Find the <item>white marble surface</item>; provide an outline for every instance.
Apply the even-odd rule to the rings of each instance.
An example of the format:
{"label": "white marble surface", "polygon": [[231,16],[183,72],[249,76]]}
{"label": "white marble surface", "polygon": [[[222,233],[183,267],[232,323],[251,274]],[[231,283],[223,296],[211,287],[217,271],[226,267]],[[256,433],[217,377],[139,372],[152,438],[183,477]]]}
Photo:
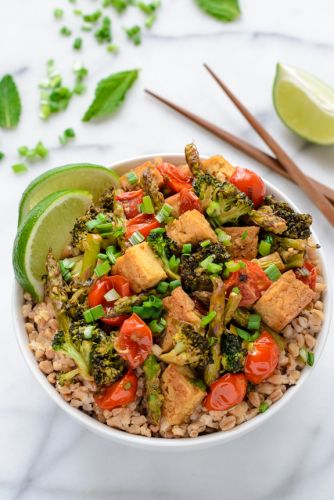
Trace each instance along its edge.
{"label": "white marble surface", "polygon": [[[68,39],[60,37],[51,11],[56,6],[69,7],[65,0],[9,0],[1,0],[0,75],[8,72],[15,75],[23,100],[24,110],[19,128],[14,132],[0,132],[0,150],[7,152],[7,159],[0,164],[0,262],[1,274],[0,425],[0,500],[17,500],[191,499],[258,500],[330,500],[334,498],[334,403],[332,386],[334,341],[331,335],[324,353],[311,378],[285,409],[260,428],[237,441],[211,449],[178,455],[146,452],[115,445],[81,428],[54,405],[33,378],[26,367],[16,344],[10,318],[10,294],[12,285],[11,248],[15,232],[16,212],[20,194],[33,177],[51,167],[70,162],[88,161],[104,164],[130,156],[161,151],[180,152],[188,141],[195,140],[202,153],[223,153],[233,162],[254,167],[254,163],[202,130],[163,108],[143,93],[144,86],[154,89],[251,141],[262,146],[257,138],[200,66],[205,60],[216,69],[294,157],[305,171],[334,187],[334,149],[307,145],[284,128],[275,115],[271,101],[271,85],[277,61],[298,65],[313,72],[334,85],[334,40],[333,29],[334,7],[332,0],[265,0],[241,1],[243,15],[239,21],[227,26],[200,14],[192,0],[165,0],[154,29],[144,37],[142,46],[135,48],[126,42],[119,28],[113,28],[123,49],[115,59],[90,40],[78,58]],[[45,125],[38,118],[38,82],[44,75],[44,62],[51,57],[55,58],[61,72],[70,80],[72,63],[81,59],[90,69],[89,90],[85,96],[73,100],[67,112],[51,118]],[[140,79],[117,116],[100,124],[82,124],[79,120],[90,101],[96,81],[115,70],[142,67]],[[315,215],[315,228],[332,261],[333,231],[299,189],[259,165],[257,170],[281,188],[304,209]],[[17,161],[16,148],[23,144],[33,145],[40,138],[51,148],[50,159],[32,167],[28,173],[19,177],[11,172],[10,165]],[[77,139],[65,148],[59,147],[57,135],[69,125],[77,131]],[[78,6],[92,11],[99,2],[78,0]]]}

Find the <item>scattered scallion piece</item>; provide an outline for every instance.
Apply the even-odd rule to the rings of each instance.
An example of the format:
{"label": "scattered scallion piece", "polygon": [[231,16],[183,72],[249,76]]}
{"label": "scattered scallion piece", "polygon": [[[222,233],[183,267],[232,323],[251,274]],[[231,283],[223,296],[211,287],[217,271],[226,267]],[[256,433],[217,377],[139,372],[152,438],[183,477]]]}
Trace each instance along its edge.
{"label": "scattered scallion piece", "polygon": [[104,299],[109,302],[111,302],[115,301],[120,298],[120,296],[117,291],[114,288],[110,290],[104,295]]}
{"label": "scattered scallion piece", "polygon": [[141,30],[140,26],[136,25],[130,28],[125,28],[125,31],[128,37],[133,43],[135,45],[140,45],[141,43]]}
{"label": "scattered scallion piece", "polygon": [[226,269],[230,272],[235,272],[241,269],[239,268],[241,267],[239,262],[231,261],[229,261],[225,263],[225,265]]}
{"label": "scattered scallion piece", "polygon": [[5,152],[4,154],[1,150],[0,152],[0,161],[5,158]]}
{"label": "scattered scallion piece", "polygon": [[192,244],[188,243],[186,244],[184,244],[182,248],[182,254],[190,254],[192,250]]}
{"label": "scattered scallion piece", "polygon": [[231,291],[232,293],[239,294],[240,293],[240,289],[237,287],[233,287]]}
{"label": "scattered scallion piece", "polygon": [[259,406],[259,412],[262,413],[263,413],[268,410],[269,406],[269,404],[268,403],[263,401]]}
{"label": "scattered scallion piece", "polygon": [[106,233],[110,232],[113,228],[113,224],[111,222],[107,222],[105,223],[99,224],[95,226],[95,230],[96,228],[98,232],[102,234],[102,233]]}
{"label": "scattered scallion piece", "polygon": [[64,280],[67,282],[68,281],[71,279],[71,270],[74,266],[74,262],[73,262],[68,259],[63,259],[65,260],[60,260],[59,263],[60,270]]}
{"label": "scattered scallion piece", "polygon": [[99,259],[104,261],[105,260],[108,258],[106,254],[99,253],[98,256]]}
{"label": "scattered scallion piece", "polygon": [[215,317],[217,313],[216,312],[216,311],[211,310],[207,315],[202,317],[200,325],[203,327],[209,324]]}
{"label": "scattered scallion piece", "polygon": [[115,44],[108,44],[106,48],[106,50],[110,53],[117,54],[119,51],[119,46]]}
{"label": "scattered scallion piece", "polygon": [[170,282],[169,285],[170,290],[172,291],[179,286],[181,286],[181,281],[179,280],[174,280]]}
{"label": "scattered scallion piece", "polygon": [[27,171],[28,169],[27,165],[26,165],[22,163],[17,163],[19,164],[15,164],[11,167],[13,172],[18,174],[19,173],[23,173]]}
{"label": "scattered scallion piece", "polygon": [[33,149],[32,147],[31,149],[26,146],[22,146],[18,148],[18,152],[20,156],[24,157],[28,160],[35,160],[39,158],[43,159],[44,158],[48,155],[48,150],[40,140]]}
{"label": "scattered scallion piece", "polygon": [[166,229],[164,228],[158,227],[160,228],[155,228],[150,231],[150,235],[151,234],[153,233],[162,234],[166,232]]}
{"label": "scattered scallion piece", "polygon": [[128,182],[132,185],[136,185],[138,182],[138,178],[135,172],[130,172],[126,175]]}
{"label": "scattered scallion piece", "polygon": [[203,249],[204,248],[205,248],[211,244],[211,240],[208,239],[203,241],[200,243],[200,245]]}
{"label": "scattered scallion piece", "polygon": [[132,0],[103,0],[103,7],[106,7],[110,6],[114,7],[117,11],[119,13],[121,13],[125,11],[127,7],[131,4]]}
{"label": "scattered scallion piece", "polygon": [[305,347],[302,347],[299,352],[299,354],[304,363],[307,363],[308,357],[308,352]]}
{"label": "scattered scallion piece", "polygon": [[97,277],[101,277],[106,274],[111,270],[111,267],[108,261],[104,261],[104,262],[96,266],[94,272],[95,273]]}
{"label": "scattered scallion piece", "polygon": [[83,335],[85,339],[89,339],[91,338],[93,333],[94,327],[93,325],[90,325],[86,326],[84,330]]}
{"label": "scattered scallion piece", "polygon": [[77,50],[81,50],[82,46],[82,42],[83,42],[81,37],[78,37],[74,39],[73,45],[73,49]]}
{"label": "scattered scallion piece", "polygon": [[271,245],[268,241],[264,240],[261,240],[258,249],[258,251],[261,256],[266,256],[270,254],[271,250]]}
{"label": "scattered scallion piece", "polygon": [[206,269],[209,273],[214,274],[221,273],[223,269],[223,266],[220,264],[212,263],[208,263],[206,267]]}
{"label": "scattered scallion piece", "polygon": [[85,224],[88,231],[90,231],[96,228],[96,226],[97,226],[106,222],[107,220],[106,216],[103,213],[99,213],[96,218],[89,221]]}
{"label": "scattered scallion piece", "polygon": [[314,353],[310,351],[309,351],[307,355],[307,363],[309,366],[313,366],[314,364]]}
{"label": "scattered scallion piece", "polygon": [[242,233],[241,238],[241,240],[245,240],[246,239],[248,235],[248,231],[246,230]]}
{"label": "scattered scallion piece", "polygon": [[166,320],[163,318],[161,318],[160,322],[156,319],[152,320],[149,324],[149,326],[153,334],[161,334],[164,330],[166,326]]}
{"label": "scattered scallion piece", "polygon": [[154,206],[150,197],[150,196],[147,195],[143,197],[142,202],[140,206],[141,210],[142,213],[147,214],[154,214],[155,210],[154,211]]}
{"label": "scattered scallion piece", "polygon": [[113,245],[106,247],[106,253],[107,257],[111,263],[111,264],[115,264],[116,262],[116,247]]}
{"label": "scattered scallion piece", "polygon": [[66,145],[70,139],[72,139],[76,137],[76,136],[75,132],[73,128],[68,128],[64,130],[64,131],[59,137],[59,141],[62,145]]}
{"label": "scattered scallion piece", "polygon": [[157,221],[161,223],[166,221],[169,217],[173,209],[171,206],[166,203],[165,203],[155,217]]}
{"label": "scattered scallion piece", "polygon": [[83,313],[84,318],[87,323],[95,321],[99,319],[105,315],[104,307],[100,304],[92,308],[85,310]]}
{"label": "scattered scallion piece", "polygon": [[60,29],[60,34],[64,35],[62,36],[70,37],[72,34],[72,32],[68,27],[64,26]]}
{"label": "scattered scallion piece", "polygon": [[86,85],[83,84],[84,79],[87,77],[88,73],[88,69],[83,66],[82,64],[78,63],[74,65],[73,71],[75,75],[75,83],[73,89],[73,93],[77,95],[81,95],[86,89]]}
{"label": "scattered scallion piece", "polygon": [[247,328],[250,330],[254,330],[258,331],[260,328],[261,320],[261,316],[258,314],[250,314],[248,319],[248,323]]}
{"label": "scattered scallion piece", "polygon": [[99,20],[102,15],[102,11],[98,10],[90,14],[87,14],[83,15],[83,18],[84,22],[91,23],[95,23]]}
{"label": "scattered scallion piece", "polygon": [[169,266],[172,272],[177,273],[179,269],[180,262],[180,258],[179,258],[174,255],[172,255],[169,260],[169,262],[168,260]]}
{"label": "scattered scallion piece", "polygon": [[100,28],[95,32],[95,37],[100,44],[104,43],[108,43],[112,41],[111,24],[111,20],[108,16],[104,16],[102,20],[102,24]]}
{"label": "scattered scallion piece", "polygon": [[259,336],[260,335],[259,331],[254,332],[256,333],[251,334],[245,330],[241,329],[242,328],[235,327],[236,333],[244,340],[248,342],[252,342],[256,340]]}
{"label": "scattered scallion piece", "polygon": [[277,266],[275,264],[271,264],[265,271],[265,273],[271,281],[275,281],[279,279],[281,275],[281,273]]}
{"label": "scattered scallion piece", "polygon": [[141,231],[135,231],[131,236],[129,239],[129,241],[131,245],[135,245],[140,243],[144,241],[145,239],[145,237],[139,232]]}
{"label": "scattered scallion piece", "polygon": [[57,8],[55,8],[53,14],[54,12],[54,17],[59,20],[63,18],[64,13],[63,9]]}
{"label": "scattered scallion piece", "polygon": [[169,283],[164,281],[161,281],[156,288],[157,291],[162,294],[166,293],[169,287]]}

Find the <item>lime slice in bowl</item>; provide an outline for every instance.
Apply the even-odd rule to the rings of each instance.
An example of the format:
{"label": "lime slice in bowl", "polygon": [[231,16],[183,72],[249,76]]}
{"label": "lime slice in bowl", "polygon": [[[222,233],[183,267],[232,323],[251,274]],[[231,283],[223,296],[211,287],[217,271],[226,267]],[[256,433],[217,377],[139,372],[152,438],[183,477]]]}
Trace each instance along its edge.
{"label": "lime slice in bowl", "polygon": [[274,106],[278,115],[285,125],[300,136],[310,142],[325,145],[334,144],[334,90],[323,82],[311,74],[291,66],[277,64],[276,74],[273,86],[273,98]]}
{"label": "lime slice in bowl", "polygon": [[77,217],[85,213],[92,201],[92,196],[89,192],[80,190],[69,190],[54,192],[42,200],[29,212],[19,229],[14,243],[13,256],[13,265],[16,278],[22,288],[30,293],[36,301],[40,301],[43,297],[43,287],[42,276],[46,274],[45,262],[48,251],[51,248],[56,258],[59,258],[63,249],[71,240],[70,232]]}
{"label": "lime slice in bowl", "polygon": [[39,176],[30,183],[24,192],[21,198],[19,210],[19,225],[32,208],[41,200],[45,197],[54,192],[66,189],[78,189],[87,190],[92,194],[94,202],[97,201],[103,191],[113,186],[118,188],[119,182],[119,178],[116,172],[105,167],[92,164],[71,164],[52,169]]}

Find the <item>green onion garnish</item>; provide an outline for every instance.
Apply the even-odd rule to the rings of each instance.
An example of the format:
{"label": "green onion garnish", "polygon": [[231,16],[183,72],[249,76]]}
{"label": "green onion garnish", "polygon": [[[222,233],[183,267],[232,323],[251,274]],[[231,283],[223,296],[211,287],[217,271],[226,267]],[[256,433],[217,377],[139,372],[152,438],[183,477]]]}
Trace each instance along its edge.
{"label": "green onion garnish", "polygon": [[62,34],[62,35],[67,37],[71,36],[72,32],[68,27],[64,26],[60,29],[60,34]]}
{"label": "green onion garnish", "polygon": [[140,243],[144,241],[145,239],[145,238],[140,231],[135,231],[131,236],[129,239],[129,241],[131,245],[135,245]]}
{"label": "green onion garnish", "polygon": [[84,22],[92,23],[96,23],[99,19],[101,17],[102,13],[102,12],[98,10],[90,14],[83,15],[83,18]]}
{"label": "green onion garnish", "polygon": [[130,172],[126,175],[128,182],[132,185],[136,185],[138,182],[138,178],[135,172]]}
{"label": "green onion garnish", "polygon": [[93,329],[94,331],[94,327],[93,325],[89,325],[87,326],[86,326],[84,330],[83,335],[85,339],[90,339],[92,337]]}
{"label": "green onion garnish", "polygon": [[241,240],[245,240],[246,239],[248,235],[248,231],[246,230],[242,233],[241,238]]}
{"label": "green onion garnish", "polygon": [[268,411],[269,406],[267,402],[261,402],[260,406],[259,407],[259,412],[262,413],[266,411],[267,409]]}
{"label": "green onion garnish", "polygon": [[117,54],[119,51],[119,46],[115,44],[108,44],[106,48],[107,52],[114,54]]}
{"label": "green onion garnish", "polygon": [[260,255],[262,256],[266,256],[270,254],[271,250],[271,244],[268,242],[264,240],[262,240],[259,245],[258,250]]}
{"label": "green onion garnish", "polygon": [[279,279],[281,275],[281,273],[277,266],[275,264],[271,264],[265,271],[265,273],[271,281],[275,281]]}
{"label": "green onion garnish", "polygon": [[161,227],[157,228],[155,228],[150,231],[150,234],[155,233],[161,234],[166,233],[166,229]]}
{"label": "green onion garnish", "polygon": [[95,321],[99,319],[105,315],[104,307],[100,304],[92,308],[85,310],[83,314],[84,318],[87,323]]}
{"label": "green onion garnish", "polygon": [[201,261],[199,265],[204,269],[207,269],[207,266],[212,263],[215,257],[214,255],[210,255],[207,257],[202,261]]}
{"label": "green onion garnish", "polygon": [[250,330],[254,330],[258,331],[260,327],[261,320],[261,316],[258,314],[250,314],[248,319],[248,323],[247,328]]}
{"label": "green onion garnish", "polygon": [[95,37],[100,44],[104,43],[108,43],[112,41],[111,25],[111,21],[110,17],[106,16],[104,16],[102,20],[102,22],[101,26],[95,33]]}
{"label": "green onion garnish", "polygon": [[259,331],[254,332],[256,333],[251,334],[245,330],[241,329],[242,328],[235,327],[235,329],[238,335],[244,340],[248,342],[252,342],[256,340],[259,336],[260,335]]}
{"label": "green onion garnish", "polygon": [[134,44],[135,45],[140,45],[141,43],[141,30],[140,26],[136,25],[130,28],[126,28],[124,29],[128,37]]}
{"label": "green onion garnish", "polygon": [[302,347],[299,352],[299,354],[302,359],[304,363],[307,363],[308,357],[308,352],[305,347]]}
{"label": "green onion garnish", "polygon": [[15,164],[11,167],[13,172],[16,173],[23,173],[27,171],[28,169],[27,165],[26,165],[22,163],[17,163],[19,164]]}
{"label": "green onion garnish", "polygon": [[237,287],[233,287],[231,291],[232,293],[239,294],[240,293],[240,289]]}
{"label": "green onion garnish", "polygon": [[164,330],[166,326],[166,320],[163,318],[161,318],[160,322],[156,319],[152,320],[149,324],[149,326],[153,334],[161,334]]}
{"label": "green onion garnish", "polygon": [[169,283],[165,281],[161,281],[156,288],[156,289],[158,292],[163,294],[166,293],[169,287]]}
{"label": "green onion garnish", "polygon": [[120,296],[117,291],[114,288],[110,290],[104,295],[104,299],[109,302],[116,301]]}
{"label": "green onion garnish", "polygon": [[1,150],[0,153],[0,162],[4,157],[5,159],[5,152],[4,154]]}
{"label": "green onion garnish", "polygon": [[239,262],[231,261],[229,261],[225,263],[225,268],[230,272],[235,272],[241,269],[239,268],[241,267]]}
{"label": "green onion garnish", "polygon": [[181,286],[181,281],[179,280],[174,280],[169,283],[169,287],[171,291],[178,287],[179,286]]}
{"label": "green onion garnish", "polygon": [[54,17],[57,19],[62,19],[64,13],[63,9],[57,8],[55,8],[54,11]]}
{"label": "green onion garnish", "polygon": [[230,273],[228,270],[228,269],[225,268],[222,274],[223,278],[226,279],[229,277]]}
{"label": "green onion garnish", "polygon": [[74,262],[68,259],[64,259],[59,261],[59,267],[64,280],[67,282],[68,281],[71,279],[71,274],[70,270],[74,267]]}
{"label": "green onion garnish", "polygon": [[151,199],[150,196],[146,195],[145,197],[144,195],[142,202],[140,206],[141,210],[142,213],[147,214],[154,214],[155,210]]}
{"label": "green onion garnish", "polygon": [[108,258],[112,265],[116,263],[116,252],[117,254],[116,247],[113,245],[106,247],[106,254]]}
{"label": "green onion garnish", "polygon": [[108,273],[111,269],[111,267],[108,261],[104,261],[104,262],[96,266],[94,272],[98,278]]}
{"label": "green onion garnish", "polygon": [[107,259],[107,255],[105,254],[99,253],[98,256],[99,259],[104,261],[105,260]]}
{"label": "green onion garnish", "polygon": [[231,246],[231,236],[229,235],[221,229],[219,228],[218,227],[215,231],[217,235],[218,239],[219,242],[223,243],[224,246]]}
{"label": "green onion garnish", "polygon": [[75,138],[76,135],[74,129],[72,128],[67,128],[63,133],[63,134],[59,136],[59,142],[63,145],[67,144],[69,140]]}
{"label": "green onion garnish", "polygon": [[204,248],[210,245],[211,244],[211,240],[208,239],[203,241],[200,243],[200,245],[203,249]]}
{"label": "green onion garnish", "polygon": [[79,37],[75,38],[75,39],[73,43],[73,49],[78,50],[80,50],[82,47],[82,38]]}
{"label": "green onion garnish", "polygon": [[157,213],[155,217],[158,222],[161,223],[166,221],[169,217],[173,209],[171,206],[165,203],[158,213]]}
{"label": "green onion garnish", "polygon": [[95,227],[99,233],[104,233],[109,232],[113,229],[113,225],[110,221],[110,223],[104,223],[96,225]]}
{"label": "green onion garnish", "polygon": [[314,353],[309,351],[307,355],[307,363],[309,366],[313,366],[314,362]]}
{"label": "green onion garnish", "polygon": [[172,255],[168,262],[170,267],[171,271],[177,273],[179,268],[180,262],[180,258],[179,258],[174,255]]}
{"label": "green onion garnish", "polygon": [[144,308],[148,308],[152,307],[156,309],[160,309],[161,308],[163,304],[161,299],[159,297],[152,295],[150,295],[148,299],[142,304]]}
{"label": "green onion garnish", "polygon": [[202,317],[200,325],[203,327],[209,324],[215,317],[217,313],[216,312],[216,311],[211,310],[207,315]]}
{"label": "green onion garnish", "polygon": [[221,273],[223,268],[224,267],[220,264],[212,263],[208,263],[206,267],[206,269],[209,273],[214,274]]}
{"label": "green onion garnish", "polygon": [[192,244],[188,243],[186,244],[184,244],[182,250],[182,254],[190,254],[192,250]]}

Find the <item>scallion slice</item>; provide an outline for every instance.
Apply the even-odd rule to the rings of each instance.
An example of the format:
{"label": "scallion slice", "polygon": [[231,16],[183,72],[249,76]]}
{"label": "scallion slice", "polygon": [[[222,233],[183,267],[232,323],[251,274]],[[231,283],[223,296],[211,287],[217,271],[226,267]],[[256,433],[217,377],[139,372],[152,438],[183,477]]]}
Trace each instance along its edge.
{"label": "scallion slice", "polygon": [[232,293],[239,294],[240,293],[240,289],[237,287],[233,287],[231,291]]}
{"label": "scallion slice", "polygon": [[162,234],[166,233],[166,229],[161,227],[157,227],[159,228],[155,228],[150,231],[150,234],[155,233]]}
{"label": "scallion slice", "polygon": [[200,243],[200,245],[203,249],[204,248],[210,245],[211,244],[211,240],[208,239],[203,241]]}
{"label": "scallion slice", "polygon": [[271,245],[268,241],[262,240],[259,245],[258,250],[260,255],[262,256],[266,256],[270,254],[271,250]]}
{"label": "scallion slice", "polygon": [[107,257],[111,263],[111,264],[115,264],[116,262],[116,252],[117,254],[116,247],[113,245],[106,247],[106,253]]}
{"label": "scallion slice", "polygon": [[104,233],[112,231],[113,225],[110,221],[110,223],[104,223],[96,225],[95,227],[99,233]]}
{"label": "scallion slice", "polygon": [[169,260],[169,266],[172,272],[173,272],[177,273],[179,268],[180,262],[180,258],[179,258],[174,255],[173,254]]}
{"label": "scallion slice", "polygon": [[271,264],[265,271],[265,273],[271,281],[275,281],[279,279],[281,275],[281,273],[277,266],[275,264]]}
{"label": "scallion slice", "polygon": [[212,263],[208,263],[206,269],[209,273],[214,274],[221,273],[223,268],[224,267],[220,264]]}
{"label": "scallion slice", "polygon": [[252,342],[256,340],[259,336],[260,335],[259,331],[254,332],[256,333],[251,334],[245,330],[241,329],[242,328],[235,327],[235,329],[238,335],[244,340],[248,342]]}
{"label": "scallion slice", "polygon": [[215,317],[217,313],[216,312],[216,311],[211,310],[207,315],[202,317],[200,325],[203,327],[209,324]]}
{"label": "scallion slice", "polygon": [[163,318],[161,318],[160,322],[156,319],[152,320],[149,324],[149,326],[153,334],[161,334],[164,330],[166,326],[166,320]]}
{"label": "scallion slice", "polygon": [[248,231],[246,230],[242,233],[241,238],[241,240],[245,240],[246,239],[248,235]]}
{"label": "scallion slice", "polygon": [[225,268],[230,272],[235,272],[239,270],[240,270],[240,263],[233,261],[229,261],[225,263]]}
{"label": "scallion slice", "polygon": [[107,259],[107,255],[105,254],[99,253],[98,256],[99,259],[105,261]]}
{"label": "scallion slice", "polygon": [[104,307],[100,304],[92,308],[85,310],[83,314],[85,321],[88,323],[95,321],[99,319],[105,315]]}
{"label": "scallion slice", "polygon": [[108,273],[111,269],[111,267],[108,261],[104,261],[104,262],[96,266],[94,272],[98,278]]}
{"label": "scallion slice", "polygon": [[110,290],[104,295],[104,299],[109,302],[112,302],[117,300],[120,296],[117,291],[114,288]]}
{"label": "scallion slice", "polygon": [[231,236],[229,236],[226,232],[219,228],[218,227],[215,231],[217,235],[218,239],[219,242],[223,243],[224,246],[231,246]]}
{"label": "scallion slice", "polygon": [[126,175],[128,182],[132,185],[136,185],[138,182],[138,178],[135,172],[130,172]]}
{"label": "scallion slice", "polygon": [[129,241],[131,245],[135,245],[140,243],[144,241],[145,239],[145,238],[140,231],[135,231],[131,236],[129,239]]}
{"label": "scallion slice", "polygon": [[192,244],[188,243],[186,244],[184,244],[182,250],[182,254],[190,254],[192,250]]}
{"label": "scallion slice", "polygon": [[154,214],[155,210],[151,199],[150,196],[147,195],[143,197],[142,202],[140,206],[141,208],[141,212],[145,214]]}
{"label": "scallion slice", "polygon": [[165,281],[161,281],[156,288],[156,289],[158,292],[163,294],[166,293],[169,287],[169,283]]}
{"label": "scallion slice", "polygon": [[181,281],[179,280],[174,280],[169,283],[169,287],[171,291],[178,287],[179,286],[181,286]]}
{"label": "scallion slice", "polygon": [[250,330],[254,330],[258,331],[260,327],[261,321],[261,316],[258,314],[250,314],[248,319],[248,323],[247,328]]}
{"label": "scallion slice", "polygon": [[259,406],[259,412],[262,413],[268,410],[269,406],[269,404],[268,403],[263,401]]}
{"label": "scallion slice", "polygon": [[314,364],[314,353],[310,351],[309,351],[307,355],[307,363],[309,366],[313,366]]}
{"label": "scallion slice", "polygon": [[169,204],[165,203],[158,213],[157,213],[155,217],[158,222],[161,223],[166,221],[169,217],[173,209]]}

